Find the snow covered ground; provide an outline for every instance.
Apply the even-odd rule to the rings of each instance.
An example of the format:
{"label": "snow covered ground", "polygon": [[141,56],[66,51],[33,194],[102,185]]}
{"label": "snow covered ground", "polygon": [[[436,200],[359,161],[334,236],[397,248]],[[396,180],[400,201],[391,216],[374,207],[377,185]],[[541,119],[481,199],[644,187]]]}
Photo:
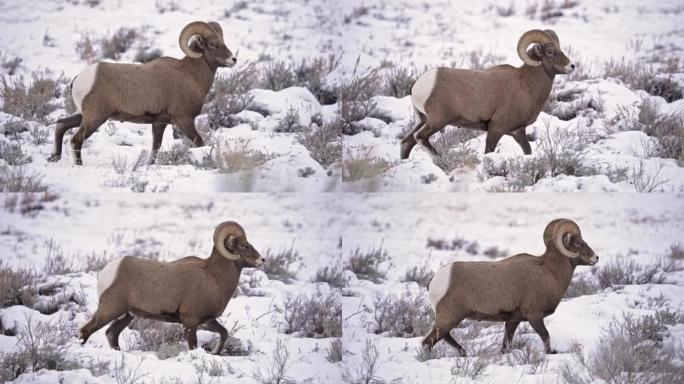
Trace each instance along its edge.
{"label": "snow covered ground", "polygon": [[[278,92],[267,89],[249,89],[252,99],[249,109],[262,112],[243,112],[241,123],[233,128],[206,128],[207,115],[199,117],[195,123],[208,146],[189,150],[190,159],[179,164],[160,164],[138,168],[133,166],[138,158],[148,159],[142,151],[150,151],[152,138],[150,125],[115,122],[105,123],[84,145],[84,167],[74,167],[68,140],[75,130],[67,134],[64,154],[60,162],[53,164],[44,160],[52,153],[54,121],[69,114],[64,107],[66,97],[60,93],[68,87],[59,86],[60,95],[49,101],[57,107],[39,123],[29,123],[13,115],[0,115],[0,127],[9,121],[25,126],[30,124],[50,135],[46,142],[31,143],[26,134],[16,139],[31,161],[25,167],[40,173],[56,191],[125,191],[174,192],[197,191],[331,191],[339,188],[339,154],[334,162],[322,165],[311,157],[308,149],[300,143],[299,134],[274,132],[291,107],[298,111],[298,123],[309,126],[311,114],[319,113],[326,122],[335,114],[333,107],[323,105],[305,88],[287,86]],[[227,45],[233,52],[239,51],[239,64],[233,69],[219,69],[217,76],[228,76],[266,59],[291,64],[341,51],[339,38],[331,30],[333,22],[323,2],[277,4],[267,1],[240,2],[206,1],[187,3],[172,0],[136,1],[105,0],[101,1],[71,1],[3,2],[0,19],[3,68],[2,74],[12,80],[23,75],[26,83],[31,83],[33,71],[50,71],[52,79],[61,75],[65,86],[90,62],[102,57],[105,50],[99,39],[114,36],[124,27],[124,35],[131,30],[137,35],[122,52],[116,51],[117,61],[134,62],[141,51],[179,58],[178,35],[182,27],[194,20],[214,20],[222,24]],[[224,141],[224,149],[241,149],[243,154],[260,159],[248,164],[239,164],[229,168],[198,166],[212,150],[217,141]],[[167,129],[162,142],[162,152],[184,143],[185,139],[174,139],[171,129]],[[79,47],[89,40],[93,49],[83,54]],[[249,72],[248,77],[258,76],[255,72]]]}
{"label": "snow covered ground", "polygon": [[[348,1],[228,2],[205,0],[188,4],[171,0],[138,2],[105,0],[97,1],[61,1],[5,2],[0,16],[3,72],[26,76],[27,82],[35,70],[48,70],[64,79],[59,92],[87,63],[102,54],[98,38],[114,35],[120,28],[132,28],[138,35],[127,50],[116,54],[118,61],[130,61],[157,48],[160,54],[180,57],[176,37],[182,25],[196,19],[218,20],[223,26],[229,48],[240,53],[237,67],[219,70],[219,76],[230,76],[255,66],[279,79],[296,75],[296,64],[334,55],[333,65],[306,83],[284,81],[279,87],[253,81],[246,92],[252,99],[234,118],[236,125],[206,128],[207,115],[196,119],[208,147],[187,150],[189,161],[129,169],[144,150],[149,151],[151,136],[149,126],[112,122],[100,128],[85,144],[83,168],[73,166],[69,150],[56,165],[43,161],[51,153],[53,122],[66,114],[62,95],[53,100],[58,106],[35,128],[49,133],[48,141],[32,144],[24,134],[19,140],[32,161],[24,167],[40,172],[58,190],[126,190],[160,192],[203,189],[209,191],[549,191],[681,191],[684,184],[682,151],[684,108],[682,103],[684,35],[678,23],[684,3],[672,0],[648,8],[636,0],[615,5],[610,1],[476,2]],[[484,67],[504,63],[519,65],[514,46],[522,32],[537,27],[552,28],[559,34],[562,47],[579,68],[573,76],[557,76],[549,105],[527,132],[532,141],[533,154],[526,157],[510,137],[503,137],[495,153],[483,157],[484,133],[441,150],[450,165],[440,167],[418,146],[407,160],[399,161],[399,138],[414,122],[406,92],[387,91],[395,84],[407,88],[423,70],[439,66]],[[338,136],[334,151],[334,161],[324,162],[302,143],[299,132],[275,132],[293,108],[301,125],[307,127],[315,116],[314,130],[336,120],[363,132],[339,137],[340,124],[334,125]],[[341,95],[352,80],[377,75],[379,80],[369,89],[372,106],[361,116],[346,116]],[[199,166],[218,140],[257,158],[249,164],[227,168]],[[565,143],[555,150],[574,155],[571,165],[560,170],[547,162],[549,151],[542,142]],[[661,121],[675,121],[668,128],[640,117],[649,104]],[[164,135],[162,151],[182,144],[184,139],[174,139],[170,129]],[[273,69],[279,61],[292,65],[282,73]],[[14,115],[1,115],[0,124],[18,119]],[[85,38],[94,43],[92,51],[83,52]],[[333,98],[318,98],[321,89]],[[404,70],[407,78],[391,76]]]}
{"label": "snow covered ground", "polygon": [[[670,248],[681,242],[684,219],[684,197],[680,194],[485,194],[463,193],[440,194],[350,193],[324,194],[236,194],[208,195],[166,194],[164,200],[153,194],[92,193],[41,201],[39,193],[33,200],[12,193],[4,196],[0,243],[3,265],[15,270],[32,267],[45,274],[36,281],[30,306],[12,305],[0,310],[4,335],[0,337],[0,346],[6,354],[17,348],[18,336],[29,319],[37,325],[66,323],[65,356],[75,365],[64,371],[44,371],[22,375],[19,382],[115,382],[115,372],[138,371],[144,375],[141,382],[207,381],[220,382],[228,377],[237,382],[254,383],[257,370],[266,371],[273,360],[273,348],[280,339],[289,351],[286,374],[299,382],[352,382],[368,372],[363,367],[367,345],[378,354],[371,375],[385,382],[410,383],[446,383],[471,377],[473,382],[502,382],[513,376],[521,382],[556,381],[565,366],[581,374],[584,370],[574,359],[575,344],[582,346],[585,356],[590,357],[611,320],[625,315],[644,316],[667,310],[676,319],[662,331],[664,342],[682,342],[681,308],[684,291],[683,260]],[[165,359],[134,347],[138,330],[123,331],[123,353],[109,349],[102,329],[84,347],[77,344],[75,329],[83,324],[96,307],[96,272],[80,272],[94,256],[146,255],[168,260],[187,255],[207,255],[213,228],[220,220],[235,219],[242,223],[253,245],[267,257],[292,247],[302,258],[291,265],[295,275],[290,285],[270,278],[260,271],[244,271],[240,283],[245,290],[231,301],[220,322],[230,327],[236,320],[242,327],[234,335],[249,355],[213,357],[204,351],[184,351]],[[597,267],[577,267],[572,297],[564,300],[546,322],[557,354],[544,357],[538,337],[524,326],[519,330],[517,349],[501,356],[496,352],[502,336],[502,325],[470,323],[454,334],[469,341],[463,341],[471,357],[458,359],[446,345],[438,346],[439,356],[421,362],[417,348],[431,318],[420,311],[426,308],[426,292],[419,281],[447,262],[457,260],[494,260],[520,252],[543,253],[542,231],[547,223],[558,216],[573,219],[580,225],[584,238],[600,257]],[[332,363],[326,359],[331,338],[301,338],[283,333],[285,299],[292,294],[323,295],[331,292],[342,300],[342,362]],[[376,334],[376,295],[416,298],[414,310],[422,317],[413,324],[415,335],[395,335],[392,330]],[[595,285],[602,269],[611,265],[636,278],[643,275],[629,263],[657,268],[647,281],[614,281],[608,289]],[[311,282],[322,268],[338,266],[342,290],[321,282]],[[376,263],[351,263],[351,257],[377,252],[385,255]],[[213,342],[212,334],[200,332],[200,342]],[[417,272],[407,281],[407,272],[416,266]],[[661,267],[668,259],[675,263],[667,268]],[[224,368],[202,369],[213,364]],[[479,372],[471,367],[484,364]]]}
{"label": "snow covered ground", "polygon": [[[300,294],[326,296],[332,293],[339,307],[339,290],[320,282],[312,282],[317,270],[339,259],[340,205],[328,194],[297,195],[227,194],[218,199],[208,195],[189,196],[178,194],[168,195],[162,200],[155,195],[93,194],[45,203],[44,208],[25,215],[4,210],[0,222],[0,250],[3,266],[11,269],[30,268],[49,275],[38,280],[34,306],[14,305],[0,309],[2,328],[0,350],[4,354],[21,347],[17,334],[21,334],[28,319],[37,327],[62,321],[72,330],[65,339],[65,358],[74,364],[67,372],[45,371],[22,376],[18,382],[92,382],[110,383],[118,381],[100,371],[96,378],[82,368],[94,369],[103,363],[110,375],[124,371],[116,367],[123,358],[129,370],[138,367],[146,383],[175,382],[222,382],[228,378],[237,383],[253,383],[258,370],[267,374],[273,362],[273,348],[279,340],[287,347],[286,375],[300,382],[313,377],[315,382],[335,382],[341,380],[337,363],[326,361],[326,349],[330,348],[332,338],[305,338],[285,333],[283,301],[288,295],[295,297]],[[294,249],[301,258],[288,267],[294,272],[291,284],[271,279],[261,270],[244,269],[241,278],[242,291],[232,299],[220,321],[229,329],[236,323],[239,327],[234,335],[238,340],[235,349],[249,352],[244,356],[213,356],[202,350],[190,351],[186,348],[166,359],[160,359],[152,352],[144,352],[135,346],[137,331],[126,329],[121,336],[122,353],[109,348],[102,328],[83,346],[78,345],[75,330],[86,322],[97,307],[96,272],[82,272],[90,254],[106,258],[134,255],[170,260],[190,255],[208,257],[212,247],[212,236],[215,226],[224,220],[237,220],[245,229],[249,240],[267,260],[283,250]],[[214,342],[214,333],[199,331],[200,344]],[[206,363],[221,367],[210,374],[196,366]],[[54,300],[58,303],[52,311],[34,309]],[[74,271],[57,270],[54,265],[61,265]]]}
{"label": "snow covered ground", "polygon": [[[405,282],[406,272],[415,267],[435,271],[442,265],[455,260],[493,260],[519,253],[541,254],[544,250],[542,234],[547,222],[562,216],[578,222],[585,240],[600,257],[597,267],[576,267],[574,281],[594,275],[593,271],[619,260],[648,264],[656,263],[670,253],[670,246],[681,241],[684,228],[684,199],[682,195],[580,194],[489,195],[488,194],[366,194],[358,196],[354,204],[347,205],[343,221],[343,255],[348,258],[358,249],[364,254],[382,247],[388,257],[376,267],[384,277],[375,281],[351,279],[349,287],[343,289],[344,347],[351,353],[343,364],[343,370],[357,372],[363,366],[365,342],[370,340],[378,355],[374,374],[385,382],[422,383],[480,382],[489,383],[519,382],[523,383],[562,382],[561,371],[566,362],[579,380],[585,372],[570,352],[575,341],[582,346],[586,358],[599,347],[599,336],[613,318],[620,318],[624,313],[643,316],[668,308],[680,314],[684,292],[684,275],[680,259],[676,271],[664,273],[664,283],[627,284],[585,293],[562,301],[554,314],[546,318],[552,346],[559,354],[542,356],[543,344],[530,328],[516,334],[517,340],[526,340],[537,359],[520,359],[523,347],[502,356],[498,351],[503,335],[503,323],[487,323],[479,330],[477,322],[462,326],[451,334],[464,345],[470,357],[457,359],[449,346],[442,342],[437,345],[443,357],[422,362],[417,359],[419,345],[424,333],[399,337],[386,330],[378,335],[378,318],[384,319],[382,311],[390,306],[375,307],[376,295],[412,298],[423,297],[422,306],[414,304],[402,310],[420,312],[420,307],[428,306],[426,290],[414,281]],[[665,340],[681,344],[684,336],[684,326],[679,323],[667,328]],[[486,368],[472,380],[471,375],[477,362],[486,362]],[[413,326],[417,329],[426,327],[415,320]],[[453,366],[461,367],[452,373]]]}
{"label": "snow covered ground", "polygon": [[[532,28],[550,28],[556,31],[564,51],[579,69],[571,76],[557,75],[549,104],[527,131],[534,154],[526,156],[510,136],[502,138],[495,153],[483,157],[485,133],[481,133],[450,151],[448,146],[440,153],[456,164],[446,169],[440,167],[418,146],[407,161],[399,159],[399,140],[414,124],[408,92],[377,92],[372,99],[376,106],[374,113],[359,123],[366,131],[344,139],[345,164],[351,161],[368,163],[370,177],[353,177],[343,188],[350,191],[623,191],[681,191],[684,184],[682,157],[675,161],[659,151],[654,137],[640,132],[622,132],[643,130],[631,123],[643,108],[644,102],[654,103],[662,116],[676,116],[679,147],[684,133],[684,105],[682,101],[684,36],[679,23],[684,2],[666,1],[652,7],[636,1],[625,1],[617,5],[608,1],[520,1],[497,2],[436,1],[432,2],[395,1],[377,1],[351,5],[345,39],[360,48],[359,71],[384,65],[381,75],[389,73],[395,84],[413,84],[391,73],[396,68],[406,68],[409,79],[430,68],[443,67],[479,68],[506,63],[516,66],[522,64],[514,49],[520,34]],[[524,162],[529,176],[532,163],[542,168],[548,151],[539,144],[547,136],[555,143],[567,135],[569,143],[554,149],[581,155],[574,166],[560,173],[553,171],[524,180],[510,170]],[[653,97],[641,89],[651,68],[658,79],[672,81],[679,92],[678,100]],[[641,184],[644,178],[656,179],[657,187],[643,188]],[[433,144],[443,139],[437,133],[432,139]],[[583,129],[591,136],[577,137]]]}
{"label": "snow covered ground", "polygon": [[[0,375],[25,383],[273,383],[280,372],[281,383],[343,383],[564,382],[569,369],[581,384],[608,382],[590,363],[616,341],[605,334],[624,315],[657,320],[648,340],[630,341],[623,349],[667,355],[666,346],[680,345],[670,357],[674,366],[645,366],[652,371],[677,370],[682,378],[684,231],[684,31],[681,27],[684,0],[665,0],[652,5],[639,1],[510,0],[501,2],[380,0],[200,1],[153,0],[0,0],[0,233],[0,288],[10,286],[9,302],[0,302],[0,352],[3,362],[29,361],[14,353],[29,345],[44,344],[35,369],[0,364]],[[286,271],[243,270],[239,290],[220,320],[227,328],[236,324],[231,345],[221,357],[187,349],[171,330],[144,324],[123,331],[121,352],[110,349],[102,329],[81,347],[76,333],[96,308],[96,273],[107,259],[128,254],[170,260],[187,255],[208,256],[214,225],[231,218],[244,225],[251,243],[269,259],[283,261]],[[108,52],[114,61],[129,62],[156,55],[181,57],[177,41],[181,27],[194,20],[219,21],[229,48],[239,54],[237,67],[219,70],[205,109],[195,122],[207,146],[196,148],[167,128],[156,165],[146,165],[152,139],[150,126],[115,121],[104,124],[83,146],[83,166],[74,166],[67,133],[61,162],[49,163],[56,119],[69,115],[68,84],[79,71]],[[423,284],[439,266],[454,260],[494,260],[521,252],[541,254],[544,225],[558,216],[577,220],[586,241],[601,258],[597,267],[578,267],[567,297],[546,321],[557,355],[543,355],[539,338],[527,327],[520,326],[512,353],[498,354],[503,325],[467,321],[453,335],[464,343],[470,357],[460,359],[442,342],[430,356],[417,348],[432,322]],[[579,67],[572,76],[557,76],[547,107],[527,130],[533,153],[527,157],[510,137],[503,137],[494,153],[483,155],[485,134],[449,127],[431,140],[444,156],[433,159],[418,145],[407,160],[399,160],[399,138],[414,124],[408,91],[415,78],[426,69],[440,66],[481,68],[503,63],[521,65],[514,48],[521,33],[532,28],[553,28],[565,52]],[[307,337],[287,332],[287,319],[334,329],[341,321],[342,337]],[[216,335],[200,331],[200,343],[212,344]],[[287,306],[310,310],[298,320]],[[481,192],[536,192],[523,194]]]}

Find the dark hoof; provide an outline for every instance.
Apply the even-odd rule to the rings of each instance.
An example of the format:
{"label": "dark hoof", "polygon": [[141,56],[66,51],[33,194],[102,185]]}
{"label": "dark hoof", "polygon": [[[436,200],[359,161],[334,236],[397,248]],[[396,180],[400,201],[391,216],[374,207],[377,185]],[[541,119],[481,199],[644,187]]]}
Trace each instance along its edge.
{"label": "dark hoof", "polygon": [[47,161],[50,162],[57,162],[61,159],[61,155],[52,154],[51,156],[47,158]]}
{"label": "dark hoof", "polygon": [[554,349],[550,349],[552,350],[549,350],[545,353],[550,354],[557,354],[557,351]]}
{"label": "dark hoof", "polygon": [[82,160],[78,159],[76,159],[75,161],[74,159],[74,164],[78,166],[82,166],[83,164]]}
{"label": "dark hoof", "polygon": [[218,349],[218,345],[217,345],[212,348],[209,347],[209,345],[204,345],[202,348],[208,353],[212,354],[213,355],[221,355],[222,349],[224,348]]}

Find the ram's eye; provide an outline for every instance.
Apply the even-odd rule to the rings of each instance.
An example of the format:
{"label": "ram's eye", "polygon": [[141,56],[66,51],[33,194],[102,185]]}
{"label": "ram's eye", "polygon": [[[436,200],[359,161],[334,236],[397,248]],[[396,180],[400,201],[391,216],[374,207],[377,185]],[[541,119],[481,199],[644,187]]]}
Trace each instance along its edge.
{"label": "ram's eye", "polygon": [[555,54],[555,50],[552,48],[550,48],[546,50],[546,53],[549,55],[553,55]]}

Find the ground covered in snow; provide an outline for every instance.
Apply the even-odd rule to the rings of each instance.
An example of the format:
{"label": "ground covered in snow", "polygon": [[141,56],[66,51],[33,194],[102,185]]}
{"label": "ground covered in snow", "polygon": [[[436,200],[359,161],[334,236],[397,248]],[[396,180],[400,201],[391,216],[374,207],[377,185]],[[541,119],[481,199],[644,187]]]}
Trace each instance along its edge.
{"label": "ground covered in snow", "polygon": [[[162,201],[152,195],[120,196],[92,194],[77,200],[59,199],[30,211],[4,210],[0,222],[3,283],[8,283],[7,269],[14,271],[31,270],[37,277],[21,291],[3,292],[3,307],[0,311],[0,349],[3,355],[3,380],[10,380],[19,365],[12,354],[22,350],[29,341],[41,351],[40,364],[55,364],[39,367],[57,369],[21,376],[18,382],[121,382],[120,375],[140,375],[143,382],[221,382],[229,377],[232,382],[247,383],[269,379],[277,350],[284,357],[283,373],[297,382],[337,382],[341,376],[336,361],[328,361],[327,355],[335,338],[341,336],[341,307],[339,290],[315,278],[317,271],[339,259],[340,221],[335,202],[323,194],[306,196],[247,194],[231,194],[215,201],[202,195],[192,199],[175,194]],[[109,259],[129,255],[169,260],[191,255],[207,258],[212,248],[212,236],[215,226],[224,220],[237,220],[245,228],[249,241],[271,264],[263,270],[243,269],[238,291],[219,321],[231,331],[231,339],[222,356],[213,356],[203,350],[188,351],[182,337],[158,327],[127,329],[121,334],[122,352],[109,348],[102,328],[82,347],[78,343],[76,330],[88,320],[97,307],[96,273]],[[328,304],[327,312],[318,312],[328,329],[315,330],[312,322],[309,335],[286,319],[296,318],[298,312],[288,305],[288,298],[297,299],[302,295]],[[210,344],[218,340],[213,333],[199,331],[200,344]],[[36,340],[28,341],[25,337],[30,322]],[[59,359],[49,355],[50,348],[60,350]],[[279,343],[286,347],[284,352],[275,348]]]}
{"label": "ground covered in snow", "polygon": [[[576,195],[538,194],[529,197],[511,194],[484,195],[470,194],[415,194],[385,195],[365,194],[344,213],[343,256],[356,259],[356,274],[343,290],[344,346],[351,354],[343,364],[343,371],[355,377],[371,374],[386,382],[417,383],[487,382],[566,382],[565,369],[580,383],[626,382],[628,376],[595,376],[593,356],[611,357],[613,372],[627,372],[624,358],[615,349],[623,348],[618,337],[606,337],[606,330],[625,315],[639,318],[668,310],[678,318],[661,330],[662,343],[673,343],[680,354],[684,328],[681,309],[684,293],[684,262],[679,254],[672,259],[672,245],[681,244],[684,219],[684,200],[681,195],[647,196],[598,194]],[[568,293],[555,312],[545,320],[556,355],[544,355],[541,340],[529,327],[518,328],[512,352],[499,354],[504,324],[466,321],[451,334],[466,348],[469,358],[457,358],[453,350],[443,342],[437,344],[435,355],[427,355],[419,349],[420,342],[432,325],[432,315],[424,284],[439,267],[453,261],[496,260],[518,253],[543,254],[542,233],[547,223],[559,216],[577,221],[585,240],[600,258],[596,267],[577,267]],[[672,362],[679,364],[677,380],[682,378],[682,356],[674,354]],[[634,382],[647,382],[656,378],[654,371]],[[614,347],[609,354],[602,354],[601,346]],[[589,370],[577,361],[578,356],[589,364]],[[655,267],[653,276],[643,270]],[[662,266],[673,261],[674,267]],[[645,267],[640,272],[634,265]],[[369,369],[368,361],[376,362]]]}
{"label": "ground covered in snow", "polygon": [[[0,22],[3,27],[2,72],[4,79],[0,122],[3,149],[13,145],[20,158],[2,157],[2,166],[21,167],[28,173],[40,175],[57,191],[132,191],[137,192],[238,191],[298,191],[321,192],[337,190],[340,184],[341,136],[333,127],[320,141],[316,133],[337,114],[330,101],[313,95],[330,74],[338,70],[339,53],[326,64],[314,60],[339,51],[340,42],[331,31],[333,21],[322,3],[305,5],[295,2],[276,4],[266,1],[229,3],[214,1],[186,4],[176,1],[68,1],[6,2]],[[207,145],[196,149],[181,135],[167,128],[162,143],[162,159],[153,166],[147,165],[152,139],[151,126],[111,121],[101,126],[84,145],[84,167],[74,166],[69,141],[75,129],[67,133],[61,161],[53,164],[46,161],[54,145],[53,133],[56,120],[74,113],[68,84],[89,63],[101,60],[124,62],[144,62],[159,56],[182,57],[176,41],[182,26],[199,19],[215,20],[222,24],[227,45],[239,58],[235,69],[218,69],[217,78],[230,86],[212,90],[204,113],[196,119],[196,126]],[[306,74],[297,75],[296,69],[302,68]],[[293,23],[295,17],[306,21]]]}
{"label": "ground covered in snow", "polygon": [[[356,122],[344,141],[343,189],[350,191],[626,191],[681,191],[683,187],[684,105],[682,101],[684,36],[678,22],[684,5],[681,1],[668,1],[649,8],[638,2],[574,1],[442,2],[378,1],[355,5],[345,22],[350,26],[345,37],[360,47],[357,77],[363,78],[370,89],[369,95],[355,99],[369,112],[365,118]],[[557,32],[564,52],[578,66],[574,74],[556,76],[550,100],[538,118],[526,131],[532,142],[532,156],[525,156],[511,137],[504,137],[493,154],[483,156],[485,134],[451,127],[433,136],[431,141],[441,155],[434,159],[418,146],[407,161],[399,159],[399,141],[417,121],[412,114],[409,92],[415,78],[427,69],[438,67],[485,68],[500,64],[521,65],[514,48],[521,34],[530,28],[551,28]]]}
{"label": "ground covered in snow", "polygon": [[[496,2],[382,0],[358,1],[293,0],[287,1],[66,0],[0,1],[0,364],[0,379],[28,383],[343,383],[566,382],[570,384],[684,382],[683,324],[684,270],[684,56],[683,1],[665,0],[653,5],[638,1],[519,0]],[[242,223],[252,244],[268,259],[264,270],[244,269],[235,297],[219,320],[232,335],[220,357],[200,349],[189,352],[178,327],[136,320],[122,335],[122,352],[109,349],[103,329],[81,347],[77,332],[97,307],[96,274],[112,258],[129,255],[169,261],[186,255],[209,256],[214,226],[231,218]],[[214,20],[222,24],[227,47],[239,53],[236,67],[220,69],[195,124],[206,145],[197,149],[175,129],[166,129],[156,163],[150,164],[151,126],[115,121],[106,122],[84,143],[82,167],[74,165],[67,132],[61,161],[51,164],[56,120],[74,112],[69,83],[78,72],[95,61],[145,62],[160,56],[182,57],[177,41],[181,27],[194,20]],[[496,260],[521,252],[541,254],[544,225],[558,216],[575,220],[600,259],[598,266],[578,268],[564,300],[546,322],[557,354],[544,356],[539,338],[528,326],[520,326],[512,351],[500,355],[502,324],[467,321],[451,333],[466,347],[469,357],[460,358],[442,342],[431,353],[418,348],[433,321],[425,286],[438,267],[454,260]],[[450,126],[431,138],[440,155],[432,158],[418,145],[407,160],[399,160],[399,141],[414,124],[409,93],[414,80],[427,69],[443,66],[481,69],[504,63],[521,65],[514,48],[521,33],[533,28],[553,28],[564,51],[579,68],[570,76],[557,75],[550,97],[538,119],[526,129],[533,152],[527,156],[510,137],[502,138],[494,153],[483,155],[485,134]],[[216,335],[200,330],[200,343],[211,347]],[[536,192],[526,194],[480,192]]]}
{"label": "ground covered in snow", "polygon": [[[2,70],[10,90],[27,87],[22,93],[3,92],[2,145],[20,146],[20,159],[3,157],[4,164],[41,175],[57,190],[97,191],[178,192],[201,189],[211,191],[494,191],[618,191],[622,192],[681,191],[684,184],[684,107],[682,103],[684,35],[677,24],[684,4],[673,0],[648,8],[633,0],[616,6],[609,2],[564,1],[487,3],[384,1],[349,2],[291,1],[276,5],[266,1],[229,3],[206,0],[193,6],[170,0],[140,3],[102,0],[75,2],[11,2],[1,16]],[[72,165],[67,133],[64,158],[54,165],[44,161],[52,151],[54,122],[70,112],[69,81],[91,61],[145,61],[161,55],[180,56],[176,38],[182,24],[204,17],[222,22],[228,46],[240,55],[236,68],[218,70],[218,80],[196,125],[207,146],[196,149],[169,128],[164,135],[162,160],[152,167],[146,165],[151,139],[150,126],[116,122],[105,123],[85,144],[83,168]],[[484,134],[451,126],[431,138],[441,155],[432,160],[422,148],[416,147],[408,160],[399,160],[399,140],[415,123],[408,95],[417,75],[436,66],[483,68],[502,63],[521,64],[514,50],[519,35],[533,27],[554,28],[566,53],[579,67],[571,76],[557,75],[548,105],[527,131],[534,152],[527,157],[509,136],[502,139],[494,154],[483,156]],[[48,78],[56,84],[49,85],[39,80]]]}

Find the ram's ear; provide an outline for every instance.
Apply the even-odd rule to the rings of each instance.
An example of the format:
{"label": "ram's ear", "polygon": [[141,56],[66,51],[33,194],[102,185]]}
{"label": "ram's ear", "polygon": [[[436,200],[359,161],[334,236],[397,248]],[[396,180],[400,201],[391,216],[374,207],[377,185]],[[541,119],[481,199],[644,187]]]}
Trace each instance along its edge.
{"label": "ram's ear", "polygon": [[191,41],[189,45],[189,48],[195,52],[200,53],[204,52],[206,48],[206,43],[205,39],[201,36],[200,35],[196,35]]}
{"label": "ram's ear", "polygon": [[225,243],[226,249],[232,253],[235,252],[236,247],[237,243],[237,239],[236,236],[232,235],[228,235],[225,240]]}
{"label": "ram's ear", "polygon": [[543,50],[540,44],[535,44],[527,51],[527,55],[532,59],[536,61],[541,61],[543,56]]}
{"label": "ram's ear", "polygon": [[576,247],[574,243],[574,236],[577,236],[575,235],[570,233],[566,233],[563,237],[563,244],[566,248],[570,250],[574,250]]}

